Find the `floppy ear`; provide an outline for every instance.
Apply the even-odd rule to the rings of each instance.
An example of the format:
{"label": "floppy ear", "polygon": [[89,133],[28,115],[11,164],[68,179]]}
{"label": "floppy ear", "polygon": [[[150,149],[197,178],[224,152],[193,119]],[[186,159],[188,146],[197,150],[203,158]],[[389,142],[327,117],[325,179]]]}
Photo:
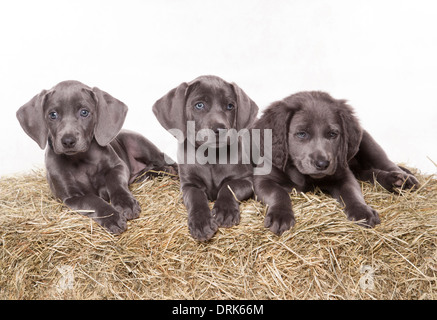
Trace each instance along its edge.
{"label": "floppy ear", "polygon": [[185,138],[186,134],[187,122],[185,107],[186,99],[186,92],[188,87],[189,87],[188,83],[184,82],[177,87],[168,92],[168,93],[158,100],[157,100],[153,106],[153,112],[160,123],[166,130],[175,129],[181,130]]}
{"label": "floppy ear", "polygon": [[[296,110],[295,104],[289,104],[284,101],[278,101],[269,106],[264,112],[260,119],[255,123],[254,127],[261,130],[268,129],[272,129],[272,164],[279,169],[284,170],[288,159],[288,132],[291,119]],[[265,150],[264,143],[264,132],[261,132],[261,150]]]}
{"label": "floppy ear", "polygon": [[128,109],[124,103],[116,99],[109,94],[96,87],[92,89],[94,99],[96,100],[97,116],[97,122],[94,131],[94,135],[96,140],[100,146],[106,146],[115,138],[122,128]]}
{"label": "floppy ear", "polygon": [[342,141],[341,144],[341,153],[343,165],[347,166],[348,161],[350,161],[355,155],[358,152],[363,133],[363,130],[360,125],[358,120],[354,114],[353,110],[351,106],[347,105],[345,100],[338,100],[339,103],[338,108],[338,112],[341,122],[343,133],[341,136]]}
{"label": "floppy ear", "polygon": [[33,140],[37,142],[41,149],[45,149],[47,143],[48,135],[48,129],[46,125],[44,116],[43,107],[45,100],[47,90],[42,90],[38,95],[34,96],[31,100],[21,107],[19,109],[16,114],[19,122],[23,129]]}
{"label": "floppy ear", "polygon": [[255,102],[249,98],[249,97],[239,86],[232,82],[231,84],[237,97],[236,128],[237,131],[244,128],[248,128],[255,120],[259,109]]}

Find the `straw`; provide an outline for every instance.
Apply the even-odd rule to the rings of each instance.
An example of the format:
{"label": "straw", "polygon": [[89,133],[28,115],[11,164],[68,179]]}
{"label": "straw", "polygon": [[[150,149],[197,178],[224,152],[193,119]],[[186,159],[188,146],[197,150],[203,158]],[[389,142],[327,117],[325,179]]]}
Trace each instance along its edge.
{"label": "straw", "polygon": [[433,176],[416,173],[422,185],[418,192],[402,191],[401,195],[388,192],[381,187],[362,183],[362,190],[367,203],[379,212],[382,223],[373,229],[365,229],[346,219],[341,207],[334,199],[318,190],[312,193],[299,193],[294,190],[290,193],[297,224],[278,238],[262,225],[267,208],[256,200],[241,201],[241,223],[231,228],[221,228],[211,240],[205,243],[196,242],[189,234],[187,224],[187,213],[182,201],[179,181],[166,177],[159,177],[132,184],[131,190],[143,208],[140,218],[128,222],[128,230],[119,236],[110,234],[90,219],[66,207],[51,195],[43,170],[36,170],[27,174],[1,178],[0,186],[0,299],[437,299],[437,178]]}

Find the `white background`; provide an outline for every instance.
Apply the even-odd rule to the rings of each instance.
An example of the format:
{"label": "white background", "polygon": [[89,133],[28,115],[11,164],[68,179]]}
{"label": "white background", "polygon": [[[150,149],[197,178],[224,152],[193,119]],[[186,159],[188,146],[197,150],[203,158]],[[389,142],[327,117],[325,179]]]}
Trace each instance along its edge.
{"label": "white background", "polygon": [[116,1],[106,0],[0,1],[0,175],[24,172],[43,165],[44,153],[22,130],[15,116],[15,111],[43,89],[49,89],[60,81],[74,79],[106,91],[128,105],[129,110],[124,127],[141,133],[175,159],[176,140],[161,127],[150,109],[154,102],[180,83],[204,74],[214,74],[239,85],[262,109],[272,102],[302,90],[323,90],[338,98],[347,98],[364,126],[385,149],[391,159],[418,168],[425,173],[437,173],[437,168],[428,158],[437,161],[437,2],[421,0],[370,0],[365,1],[339,0],[196,0]]}

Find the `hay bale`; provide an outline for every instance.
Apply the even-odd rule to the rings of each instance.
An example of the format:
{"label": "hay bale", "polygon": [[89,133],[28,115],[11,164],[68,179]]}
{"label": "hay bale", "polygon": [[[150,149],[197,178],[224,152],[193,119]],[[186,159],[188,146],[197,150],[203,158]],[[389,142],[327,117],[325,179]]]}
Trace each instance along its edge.
{"label": "hay bale", "polygon": [[0,185],[0,299],[437,299],[437,181],[435,176],[417,175],[422,185],[418,192],[404,192],[402,196],[389,193],[380,187],[362,183],[362,189],[367,203],[379,211],[382,223],[374,229],[364,229],[348,221],[337,202],[319,191],[303,194],[295,192],[290,194],[296,217],[296,226],[279,238],[264,228],[265,206],[254,200],[241,203],[241,223],[229,229],[221,228],[209,243],[200,243],[192,239],[188,232],[186,211],[182,202],[178,182],[167,177],[157,178],[132,185],[131,190],[142,205],[142,213],[139,219],[128,222],[128,230],[119,236],[113,236],[89,219],[71,211],[51,196],[43,170],[19,176],[2,178]]}

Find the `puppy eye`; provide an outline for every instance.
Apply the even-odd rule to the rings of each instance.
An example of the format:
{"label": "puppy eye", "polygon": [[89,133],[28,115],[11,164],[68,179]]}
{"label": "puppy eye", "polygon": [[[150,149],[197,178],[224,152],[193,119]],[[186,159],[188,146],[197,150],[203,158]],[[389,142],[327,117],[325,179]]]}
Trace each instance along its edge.
{"label": "puppy eye", "polygon": [[201,110],[204,109],[205,105],[202,103],[197,103],[195,106],[195,107],[197,110]]}
{"label": "puppy eye", "polygon": [[57,112],[50,112],[49,115],[49,117],[51,120],[55,120],[59,117],[58,116]]}
{"label": "puppy eye", "polygon": [[330,139],[334,139],[337,138],[338,134],[339,136],[338,132],[334,131],[330,131],[328,134],[328,138]]}
{"label": "puppy eye", "polygon": [[234,105],[232,104],[228,104],[226,108],[228,110],[233,110],[234,109]]}
{"label": "puppy eye", "polygon": [[88,117],[90,113],[88,110],[84,109],[83,108],[80,112],[80,116],[83,117]]}
{"label": "puppy eye", "polygon": [[308,137],[308,133],[304,131],[299,131],[301,132],[298,132],[295,134],[297,138],[298,137],[300,139],[304,139]]}

